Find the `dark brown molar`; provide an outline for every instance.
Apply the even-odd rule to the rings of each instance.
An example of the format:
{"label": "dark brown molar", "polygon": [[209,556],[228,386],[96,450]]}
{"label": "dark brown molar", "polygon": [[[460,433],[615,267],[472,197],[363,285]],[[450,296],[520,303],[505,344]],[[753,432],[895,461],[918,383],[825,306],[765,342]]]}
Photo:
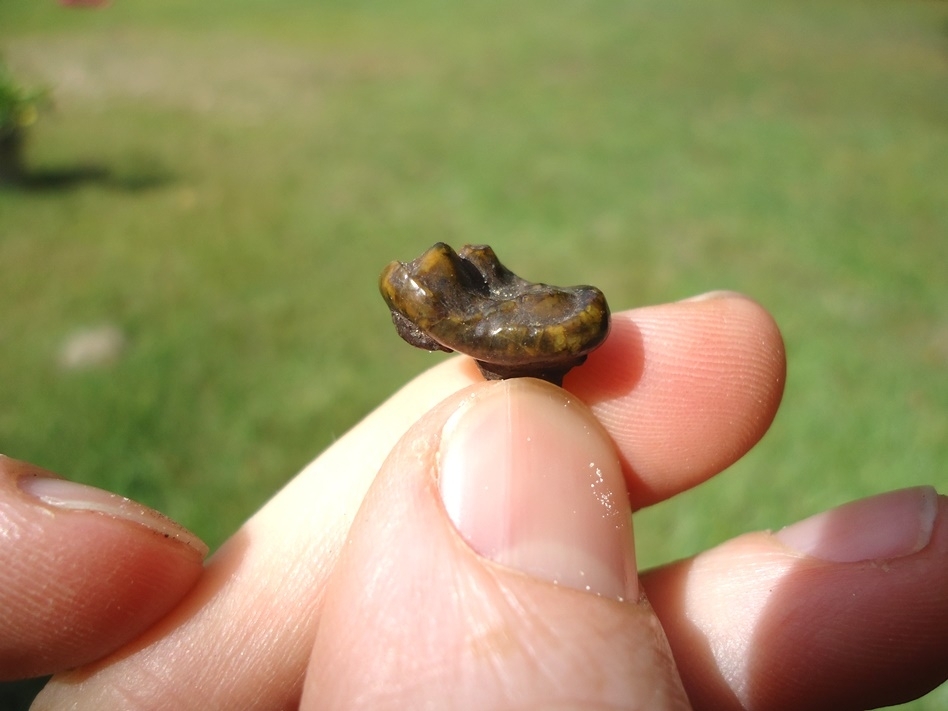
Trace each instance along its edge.
{"label": "dark brown molar", "polygon": [[563,288],[525,281],[502,265],[489,246],[465,246],[458,253],[445,243],[438,243],[410,263],[392,262],[382,271],[379,290],[391,310],[393,321],[400,336],[410,344],[426,350],[457,351],[473,357],[485,378],[536,377],[560,385],[565,374],[572,368],[583,363],[590,352],[602,344],[608,334],[610,313],[604,295],[596,287],[582,286]]}

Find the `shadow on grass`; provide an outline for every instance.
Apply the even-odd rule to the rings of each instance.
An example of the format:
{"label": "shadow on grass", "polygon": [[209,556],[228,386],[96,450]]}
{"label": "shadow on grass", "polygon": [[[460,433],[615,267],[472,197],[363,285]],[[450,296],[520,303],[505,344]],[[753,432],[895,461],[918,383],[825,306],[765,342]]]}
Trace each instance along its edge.
{"label": "shadow on grass", "polygon": [[0,709],[7,711],[27,711],[35,698],[49,679],[49,676],[12,682],[0,682]]}
{"label": "shadow on grass", "polygon": [[26,171],[15,180],[0,184],[0,189],[15,190],[27,192],[56,192],[72,190],[88,185],[97,185],[113,190],[132,193],[145,191],[162,187],[174,182],[177,178],[170,171],[156,167],[138,170],[117,171],[102,165],[90,164],[72,166],[47,168]]}

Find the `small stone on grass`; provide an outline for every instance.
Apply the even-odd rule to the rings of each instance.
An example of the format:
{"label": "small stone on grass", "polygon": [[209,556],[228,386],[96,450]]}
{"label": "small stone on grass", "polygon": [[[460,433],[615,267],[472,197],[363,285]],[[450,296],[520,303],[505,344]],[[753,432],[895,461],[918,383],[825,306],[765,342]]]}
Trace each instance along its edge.
{"label": "small stone on grass", "polygon": [[126,346],[126,338],[122,331],[116,326],[107,324],[101,326],[79,330],[68,337],[60,348],[58,361],[61,367],[67,370],[87,369],[110,366],[117,362]]}

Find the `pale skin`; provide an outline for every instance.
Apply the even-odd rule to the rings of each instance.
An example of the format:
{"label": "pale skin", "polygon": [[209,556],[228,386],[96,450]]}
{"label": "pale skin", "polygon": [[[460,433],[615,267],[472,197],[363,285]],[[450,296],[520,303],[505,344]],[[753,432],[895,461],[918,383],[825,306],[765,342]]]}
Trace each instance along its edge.
{"label": "pale skin", "polygon": [[[6,679],[57,672],[35,709],[538,708],[856,709],[895,703],[926,693],[948,675],[948,503],[930,490],[912,490],[847,510],[846,521],[861,519],[869,534],[833,537],[832,527],[808,525],[786,534],[751,533],[656,571],[635,571],[626,512],[661,502],[715,475],[749,450],[770,426],[782,395],[785,371],[784,345],[773,319],[758,304],[731,293],[617,313],[608,341],[564,381],[564,392],[534,381],[485,383],[469,359],[453,358],[413,380],[308,466],[207,560],[200,542],[147,512],[107,502],[97,512],[62,505],[70,490],[22,485],[34,472],[29,466],[0,458],[0,639],[0,675]],[[454,469],[484,465],[487,472],[517,472],[555,455],[555,462],[595,462],[597,495],[617,524],[588,533],[607,517],[555,515],[576,476],[519,499],[516,488],[505,493],[496,524],[505,531],[497,548],[478,491]],[[556,567],[561,558],[584,561],[581,581]],[[463,447],[497,435],[500,439],[465,456]],[[524,543],[517,524],[537,513]]]}

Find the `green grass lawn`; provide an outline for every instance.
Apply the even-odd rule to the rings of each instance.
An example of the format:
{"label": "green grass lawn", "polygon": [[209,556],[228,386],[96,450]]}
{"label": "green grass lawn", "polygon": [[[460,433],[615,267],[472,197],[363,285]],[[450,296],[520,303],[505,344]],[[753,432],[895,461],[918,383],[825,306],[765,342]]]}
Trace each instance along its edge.
{"label": "green grass lawn", "polygon": [[[400,344],[376,289],[377,272],[392,258],[410,259],[435,241],[491,243],[506,263],[529,279],[600,285],[616,310],[728,287],[754,296],[774,313],[787,340],[789,371],[784,407],[761,446],[715,481],[639,516],[639,556],[646,565],[689,554],[750,529],[775,528],[844,501],[893,488],[929,482],[948,492],[948,40],[947,3],[720,0],[454,2],[118,1],[103,11],[64,10],[52,2],[5,0],[0,7],[0,49],[19,74],[53,87],[56,109],[35,127],[29,157],[35,180],[28,190],[0,191],[0,451],[143,501],[169,514],[216,546],[295,472],[407,379],[438,358]],[[122,358],[108,368],[65,371],[56,362],[62,343],[79,328],[115,324],[128,340]],[[910,708],[933,709],[948,705],[944,686]]]}

